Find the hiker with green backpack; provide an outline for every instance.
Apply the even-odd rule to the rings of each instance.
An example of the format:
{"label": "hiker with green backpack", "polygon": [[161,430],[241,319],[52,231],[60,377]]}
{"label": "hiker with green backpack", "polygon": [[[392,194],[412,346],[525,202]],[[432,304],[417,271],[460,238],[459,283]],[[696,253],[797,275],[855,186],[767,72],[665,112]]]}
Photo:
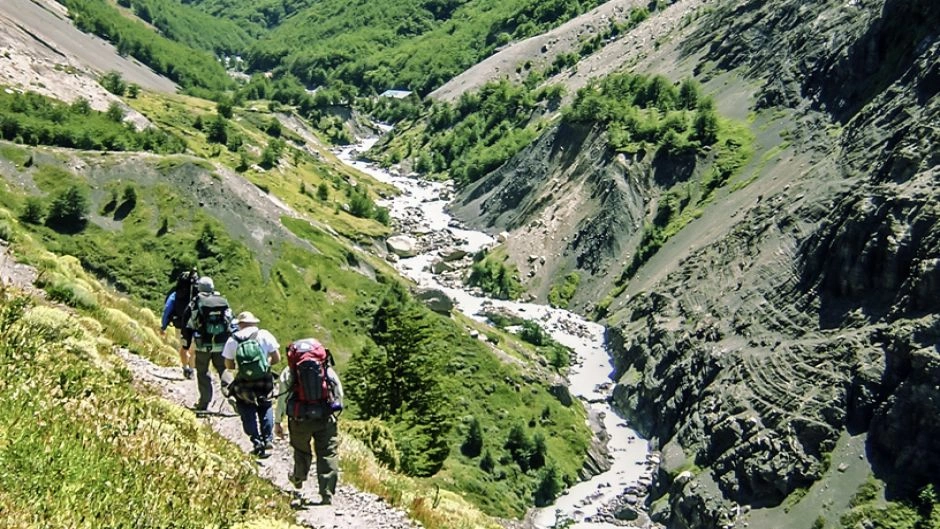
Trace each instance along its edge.
{"label": "hiker with green backpack", "polygon": [[188,327],[192,329],[195,346],[195,367],[199,398],[193,409],[198,413],[207,411],[213,395],[212,385],[209,373],[210,363],[219,374],[224,394],[227,383],[225,363],[221,355],[224,345],[230,336],[232,317],[228,302],[214,287],[214,283],[210,277],[202,276],[196,283],[198,292],[191,302],[190,315]]}
{"label": "hiker with green backpack", "polygon": [[250,312],[241,312],[233,321],[239,328],[226,342],[222,354],[227,369],[238,370],[229,387],[229,394],[235,398],[235,406],[241,418],[243,430],[249,437],[253,446],[252,452],[260,458],[265,458],[273,447],[273,432],[274,420],[270,395],[273,390],[274,381],[270,366],[280,361],[279,344],[271,333],[258,327],[260,320]]}

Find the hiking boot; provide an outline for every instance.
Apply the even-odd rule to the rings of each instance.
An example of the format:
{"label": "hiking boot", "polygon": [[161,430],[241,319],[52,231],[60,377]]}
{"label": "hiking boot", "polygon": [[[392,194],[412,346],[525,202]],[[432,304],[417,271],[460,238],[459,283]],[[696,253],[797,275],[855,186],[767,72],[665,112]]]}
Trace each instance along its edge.
{"label": "hiking boot", "polygon": [[332,503],[332,495],[330,494],[321,494],[321,500],[320,505],[331,505]]}
{"label": "hiking boot", "polygon": [[266,459],[271,455],[266,452],[264,445],[259,445],[252,450],[252,452],[257,458],[262,459]]}
{"label": "hiking boot", "polygon": [[194,369],[188,366],[184,366],[182,369],[184,378],[187,380],[192,380],[194,377]]}
{"label": "hiking boot", "polygon": [[288,474],[288,480],[295,489],[300,490],[303,486],[304,480],[297,477],[292,474]]}
{"label": "hiking boot", "polygon": [[271,450],[274,448],[273,441],[274,440],[270,439],[265,441],[264,446],[265,450]]}

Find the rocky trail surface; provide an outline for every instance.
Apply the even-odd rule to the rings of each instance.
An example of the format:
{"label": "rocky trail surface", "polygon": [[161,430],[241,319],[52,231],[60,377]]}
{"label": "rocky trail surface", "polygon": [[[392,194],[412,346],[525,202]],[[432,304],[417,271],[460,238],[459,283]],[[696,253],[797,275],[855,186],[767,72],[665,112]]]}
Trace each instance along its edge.
{"label": "rocky trail surface", "polygon": [[[386,529],[410,529],[420,527],[418,523],[408,519],[404,512],[390,506],[378,496],[361,491],[350,485],[342,483],[342,475],[332,505],[316,505],[319,499],[315,477],[311,475],[300,492],[303,502],[297,512],[298,522],[308,526],[325,529],[352,529],[363,528]],[[158,366],[137,355],[124,351],[122,355],[136,378],[159,389],[165,398],[181,406],[191,406],[198,398],[196,381],[183,378],[180,368]],[[238,448],[246,452],[251,451],[251,443],[241,429],[241,422],[231,404],[222,397],[216,378],[213,378],[214,388],[213,400],[209,406],[209,413],[201,418],[218,433],[236,444]],[[257,460],[259,475],[269,480],[284,491],[295,493],[287,478],[293,464],[291,449],[287,437],[283,439],[275,439],[274,448],[268,458]]]}

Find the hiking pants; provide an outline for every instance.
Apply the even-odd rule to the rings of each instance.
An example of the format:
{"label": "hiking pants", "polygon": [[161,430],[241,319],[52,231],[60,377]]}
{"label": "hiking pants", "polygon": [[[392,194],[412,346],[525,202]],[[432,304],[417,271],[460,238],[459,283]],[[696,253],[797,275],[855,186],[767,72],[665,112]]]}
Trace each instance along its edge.
{"label": "hiking pants", "polygon": [[336,419],[331,416],[325,419],[312,419],[300,420],[289,418],[288,423],[290,443],[293,449],[294,466],[293,476],[302,480],[306,480],[312,463],[311,438],[316,452],[316,468],[319,491],[322,496],[332,497],[335,493],[339,470],[337,452],[338,440]]}
{"label": "hiking pants", "polygon": [[211,380],[209,374],[209,367],[211,363],[221,378],[225,370],[225,365],[224,360],[220,352],[211,353],[197,350],[195,354],[195,363],[196,377],[199,395],[199,399],[196,405],[196,409],[205,411],[212,400],[213,392]]}
{"label": "hiking pants", "polygon": [[259,451],[263,450],[266,443],[273,441],[273,412],[271,400],[264,398],[258,398],[256,403],[245,402],[240,399],[236,399],[236,407],[241,419],[244,433],[249,436],[254,450]]}

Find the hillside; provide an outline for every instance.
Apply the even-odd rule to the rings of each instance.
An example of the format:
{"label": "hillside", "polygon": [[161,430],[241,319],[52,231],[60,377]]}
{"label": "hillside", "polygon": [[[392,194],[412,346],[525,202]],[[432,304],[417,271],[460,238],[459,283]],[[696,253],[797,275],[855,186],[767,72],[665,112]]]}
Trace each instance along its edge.
{"label": "hillside", "polygon": [[[141,0],[112,3],[68,0],[73,21],[111,37],[118,49],[146,55],[188,93],[110,52],[105,67],[75,49],[93,44],[64,23],[61,6],[25,3],[15,16],[0,13],[0,37],[11,49],[0,57],[0,135],[0,234],[16,258],[40,269],[34,286],[80,318],[86,335],[119,319],[122,331],[74,354],[105,359],[120,376],[99,382],[112,400],[141,398],[120,370],[116,345],[167,365],[174,343],[156,338],[154,317],[175,272],[194,264],[213,277],[236,308],[251,308],[277,336],[318,335],[334,349],[350,389],[346,437],[366,459],[343,462],[351,481],[400,507],[429,527],[494,526],[551,502],[563,488],[606,466],[580,402],[573,402],[562,377],[577,353],[546,340],[540,322],[500,310],[486,314],[495,327],[456,315],[397,274],[392,264],[410,252],[387,240],[400,229],[435,251],[420,272],[495,298],[521,298],[570,308],[606,324],[615,383],[597,379],[595,389],[655,451],[646,461],[651,472],[617,494],[582,523],[697,529],[720,527],[843,528],[940,528],[938,414],[940,379],[940,137],[940,5],[931,0],[718,1],[504,2],[256,2]],[[364,110],[395,125],[365,156],[401,176],[453,181],[414,208],[443,205],[458,219],[436,232],[412,218],[392,219],[382,200],[395,200],[395,189],[341,163],[330,145],[367,128]],[[251,511],[187,514],[200,523],[244,524],[260,516],[285,520],[280,502]],[[0,506],[56,524],[72,520],[59,511],[43,515],[16,497],[57,490],[46,482],[0,498]],[[486,230],[499,242],[472,255],[452,250],[464,227]],[[212,56],[243,52],[253,78],[236,82]],[[117,69],[144,89],[110,94],[102,69]],[[176,429],[204,431],[184,410],[160,403]],[[405,100],[356,98],[392,87],[418,91]],[[120,469],[106,445],[90,464]],[[19,300],[2,309],[18,330]],[[167,496],[185,481],[169,470]],[[67,428],[71,418],[56,414],[52,428]],[[0,458],[18,454],[0,438]],[[270,487],[246,472],[251,487]]]}
{"label": "hillside", "polygon": [[[542,36],[510,46],[434,91],[436,101],[423,119],[407,121],[370,155],[408,171],[458,175],[459,190],[451,210],[469,225],[504,235],[498,257],[521,281],[523,294],[570,305],[606,321],[617,369],[616,401],[628,420],[664,454],[650,509],[653,519],[670,527],[758,526],[775,527],[935,526],[936,400],[938,349],[938,162],[936,145],[939,12],[934,2],[872,2],[760,2],[672,3],[650,11],[647,19],[623,27],[625,4],[609,3]],[[707,146],[671,95],[650,105],[643,101],[657,83],[635,84],[660,74],[678,90],[692,77],[718,112],[718,142]],[[501,77],[525,84],[513,92]]]}
{"label": "hillside", "polygon": [[[144,312],[133,320],[150,338],[145,343],[125,334],[99,346],[98,353],[113,358],[115,345],[172,366],[173,338],[156,338],[156,314],[177,271],[193,266],[212,278],[236,311],[250,309],[284,342],[311,334],[331,346],[349,385],[349,406],[343,417],[352,438],[364,440],[378,455],[344,462],[350,480],[396,504],[428,527],[495,525],[497,517],[522,517],[543,481],[557,494],[564,482],[573,483],[592,462],[587,450],[592,440],[584,409],[556,396],[558,373],[546,364],[536,347],[509,333],[466,319],[435,314],[411,294],[410,287],[385,261],[384,238],[390,234],[388,212],[374,203],[381,196],[394,196],[394,190],[338,162],[323,136],[289,105],[264,99],[210,100],[146,89],[109,93],[102,86],[110,78],[71,52],[68,41],[82,38],[74,28],[38,39],[43,17],[18,19],[3,19],[12,58],[30,63],[38,74],[65,70],[74,82],[50,85],[8,70],[0,100],[3,109],[0,160],[3,236],[16,260],[39,268],[38,288],[85,319],[113,314],[102,296],[114,296]],[[370,390],[387,375],[394,384],[412,384],[403,400],[380,402]],[[487,432],[486,450],[467,456],[462,449],[471,423]],[[386,350],[414,369],[404,372],[379,370]],[[84,269],[81,276],[58,271],[46,251]],[[510,433],[526,442],[524,451],[507,443]],[[130,126],[127,119],[143,116],[140,128]],[[128,378],[115,382],[133,395]],[[170,408],[197,424],[185,409]],[[81,85],[88,90],[74,95],[70,87]],[[40,28],[18,28],[36,19]],[[103,457],[101,464],[122,466]],[[434,498],[436,509],[424,508]]]}

